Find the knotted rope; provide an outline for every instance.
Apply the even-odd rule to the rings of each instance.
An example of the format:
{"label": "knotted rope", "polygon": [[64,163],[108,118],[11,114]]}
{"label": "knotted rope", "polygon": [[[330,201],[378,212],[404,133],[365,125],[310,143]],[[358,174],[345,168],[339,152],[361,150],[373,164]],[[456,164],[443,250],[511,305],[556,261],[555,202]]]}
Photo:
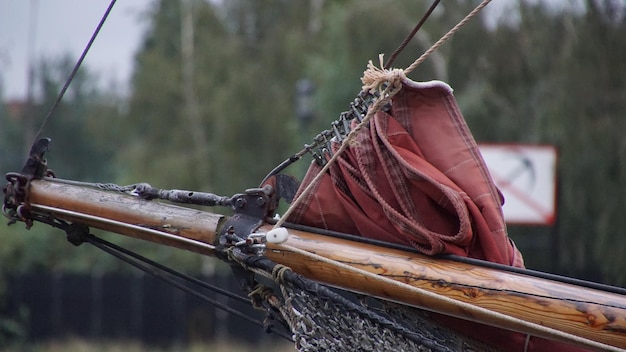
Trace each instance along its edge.
{"label": "knotted rope", "polygon": [[[402,82],[410,72],[416,68],[482,10],[492,0],[483,0],[480,4],[434,44],[406,69],[385,69],[383,63],[383,54],[379,55],[379,63],[380,67],[376,67],[370,60],[361,80],[363,84],[362,89],[368,92],[378,91],[380,95],[369,108],[365,117],[348,135],[339,148],[300,195],[291,204],[287,211],[275,224],[274,228],[280,227],[293,212],[302,199],[309,193],[338,158],[352,142],[359,131],[368,124],[370,120],[402,87]],[[575,342],[585,346],[619,352],[618,348],[567,333],[551,328],[509,316],[504,314],[439,295],[423,289],[355,267],[283,243],[277,245],[284,249],[347,271],[353,272],[375,280],[379,280],[402,290],[408,290],[414,294],[424,297],[429,297],[440,302],[445,302],[478,315],[484,315],[501,322],[505,322],[524,329],[540,336]]]}
{"label": "knotted rope", "polygon": [[291,204],[287,210],[274,226],[273,229],[281,227],[302,201],[311,191],[337,159],[347,148],[348,146],[352,145],[356,135],[363,127],[367,126],[371,118],[378,111],[401,89],[402,81],[411,72],[430,56],[435,51],[451,38],[457,32],[470,20],[478,14],[492,0],[483,0],[480,4],[451,29],[416,60],[410,66],[405,69],[385,69],[383,62],[383,54],[379,54],[379,63],[380,67],[376,67],[370,60],[361,80],[363,84],[362,89],[368,92],[378,91],[380,95],[369,108],[367,114],[363,119],[348,135],[343,141],[340,147],[329,160],[310,183]]}
{"label": "knotted rope", "polygon": [[363,84],[362,89],[364,91],[372,93],[377,90],[381,94],[380,96],[384,98],[382,94],[386,88],[391,88],[389,94],[394,95],[401,87],[401,83],[403,79],[406,79],[405,70],[396,68],[392,69],[385,69],[383,61],[384,55],[379,53],[379,63],[380,67],[376,67],[371,60],[368,63],[367,68],[364,72],[361,80]]}

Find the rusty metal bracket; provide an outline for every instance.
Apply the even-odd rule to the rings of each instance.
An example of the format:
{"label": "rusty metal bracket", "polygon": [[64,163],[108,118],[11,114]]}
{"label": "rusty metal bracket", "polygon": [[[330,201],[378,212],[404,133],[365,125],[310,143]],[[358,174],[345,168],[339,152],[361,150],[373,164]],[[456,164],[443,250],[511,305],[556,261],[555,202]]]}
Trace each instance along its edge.
{"label": "rusty metal bracket", "polygon": [[224,248],[235,246],[242,246],[253,252],[258,253],[264,251],[264,244],[258,243],[256,239],[249,237],[267,218],[272,216],[274,210],[273,203],[274,191],[273,187],[267,185],[262,188],[254,188],[246,190],[244,194],[237,194],[232,197],[232,208],[235,214],[229,218],[223,226],[219,234],[219,247]]}
{"label": "rusty metal bracket", "polygon": [[35,142],[31,148],[29,157],[22,169],[21,173],[6,173],[7,185],[3,187],[4,199],[2,210],[3,214],[10,220],[9,224],[13,224],[17,221],[24,221],[28,230],[32,226],[33,222],[29,215],[30,210],[29,197],[29,192],[30,182],[34,179],[54,175],[48,168],[45,153],[50,150],[51,139],[47,138],[43,138]]}
{"label": "rusty metal bracket", "polygon": [[50,138],[42,138],[35,142],[32,146],[30,151],[29,156],[21,172],[22,174],[31,176],[31,178],[41,178],[48,175],[47,161],[44,157],[45,153],[50,150],[51,140]]}

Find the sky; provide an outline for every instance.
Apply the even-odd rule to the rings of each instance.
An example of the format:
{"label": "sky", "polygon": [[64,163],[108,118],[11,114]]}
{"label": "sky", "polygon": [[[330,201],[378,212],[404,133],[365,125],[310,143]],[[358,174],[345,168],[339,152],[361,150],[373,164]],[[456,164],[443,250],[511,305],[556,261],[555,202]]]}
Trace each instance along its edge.
{"label": "sky", "polygon": [[[58,58],[68,53],[77,60],[92,34],[109,4],[110,0],[0,0],[0,95],[0,100],[25,99],[27,89],[27,75],[29,62],[37,62],[43,59]],[[130,75],[133,69],[133,57],[138,48],[145,29],[146,22],[141,20],[141,14],[145,12],[155,0],[118,0],[82,65],[100,77],[100,84],[106,86],[112,82],[122,89],[127,90]],[[500,17],[514,22],[515,18],[509,15],[514,12],[510,8],[516,2],[509,0],[491,2],[484,11],[488,24],[495,25]],[[557,10],[561,10],[565,7],[582,7],[582,0],[524,0],[533,3],[540,1]]]}
{"label": "sky", "polygon": [[[0,90],[5,100],[22,99],[26,96],[28,64],[44,58],[56,58],[69,53],[76,62],[109,5],[110,0],[0,0]],[[122,88],[127,87],[129,77],[132,70],[134,54],[138,48],[145,29],[145,21],[141,21],[141,16],[150,6],[152,0],[119,0],[115,5],[84,61],[83,65],[96,72],[101,78],[102,84],[117,82]]]}

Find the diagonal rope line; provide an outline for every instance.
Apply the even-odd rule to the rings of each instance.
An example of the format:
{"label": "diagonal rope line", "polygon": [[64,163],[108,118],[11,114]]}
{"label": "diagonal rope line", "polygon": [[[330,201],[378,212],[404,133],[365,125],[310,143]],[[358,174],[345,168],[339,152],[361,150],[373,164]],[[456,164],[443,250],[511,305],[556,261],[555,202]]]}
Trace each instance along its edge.
{"label": "diagonal rope line", "polygon": [[388,69],[395,60],[402,50],[406,47],[416,34],[423,25],[428,18],[439,4],[440,0],[435,0],[431,6],[411,32],[394,52],[393,52],[384,68]]}
{"label": "diagonal rope line", "polygon": [[38,140],[51,117],[56,110],[69,86],[85,58],[88,52],[100,31],[104,23],[111,11],[116,1],[117,0],[111,0],[111,1],[108,7],[91,37],[78,60],[70,73],[57,97],[44,119],[39,129],[35,135],[34,142]]}
{"label": "diagonal rope line", "polygon": [[623,352],[623,349],[558,330],[553,328],[524,320],[502,313],[461,301],[445,296],[440,295],[418,287],[380,275],[310,252],[283,243],[278,245],[281,249],[293,252],[347,271],[356,273],[368,278],[391,285],[401,290],[406,290],[420,297],[426,297],[438,302],[451,305],[468,314],[473,314],[486,316],[495,319],[501,323],[508,323],[518,327],[522,327],[530,331],[534,334],[539,334],[553,338],[574,342],[584,346],[600,350],[607,351]]}
{"label": "diagonal rope line", "polygon": [[404,71],[406,75],[411,72],[424,61],[429,56],[440,47],[447,41],[455,34],[468,22],[474,17],[486,6],[492,1],[490,0],[483,0],[480,4],[451,29],[425,52],[414,62],[408,67]]}
{"label": "diagonal rope line", "polygon": [[[213,291],[241,303],[250,304],[249,300],[225,290],[224,290],[191,277],[177,272],[169,268],[156,263],[136,253],[127,250],[121,247],[90,234],[85,237],[85,241],[97,248],[138,269],[198,299],[211,304],[217,308],[261,327],[265,327],[264,322],[254,318],[244,312],[231,307],[192,288],[180,281],[181,279]],[[272,329],[268,331],[275,333],[279,336],[289,341],[292,341],[291,336],[280,330]]]}
{"label": "diagonal rope line", "polygon": [[[454,35],[464,25],[484,8],[492,0],[483,0],[480,4],[405,70],[394,70],[390,71],[385,69],[382,62],[382,54],[380,58],[380,69],[375,68],[370,62],[362,80],[365,88],[372,89],[388,84],[380,96],[369,109],[365,118],[346,138],[339,149],[305,189],[292,203],[285,214],[275,223],[274,228],[280,227],[303,199],[305,195],[309,193],[324,174],[350,144],[357,134],[369,121],[374,114],[394,95],[402,88],[400,82],[404,74],[411,72],[424,61],[430,55]],[[533,333],[573,342],[589,347],[610,351],[620,351],[621,349],[538,324],[530,322],[501,313],[433,293],[429,291],[416,287],[348,265],[344,263],[282,243],[277,245],[282,248],[345,270],[363,275],[369,278],[392,285],[400,289],[405,289],[415,294],[433,299],[439,302],[450,304],[461,309],[466,312],[481,314],[494,319],[528,329]],[[364,81],[369,74],[373,81],[369,82]]]}
{"label": "diagonal rope line", "polygon": [[[380,70],[370,62],[362,80],[365,88],[371,90],[388,84],[379,97],[370,107],[366,116],[363,120],[346,138],[339,149],[305,189],[298,198],[294,200],[287,211],[275,225],[274,228],[281,226],[296,207],[312,189],[338,157],[351,143],[355,136],[369,121],[374,114],[394,95],[401,89],[401,80],[404,75],[412,71],[424,61],[430,55],[454,35],[463,26],[480,12],[491,0],[483,0],[481,3],[412,64],[404,70],[386,70],[382,62],[382,54],[380,58]],[[486,316],[495,319],[500,322],[510,324],[527,329],[533,333],[573,342],[589,347],[610,351],[621,351],[621,349],[545,326],[527,321],[481,307],[473,305],[444,296],[389,278],[313,253],[283,243],[277,245],[281,248],[328,264],[334,267],[359,274],[371,279],[387,283],[400,289],[404,289],[423,297],[428,297],[439,302],[450,304],[465,311]],[[366,78],[371,79],[366,83]]]}
{"label": "diagonal rope line", "polygon": [[311,191],[324,175],[328,169],[332,166],[342,153],[350,146],[356,135],[358,133],[363,129],[379,109],[386,104],[391,97],[396,93],[399,87],[394,87],[390,86],[385,89],[381,95],[381,98],[377,99],[368,111],[366,115],[360,123],[350,132],[337,151],[329,160],[310,183],[303,191],[298,198],[294,199],[285,213],[276,223],[273,228],[277,228],[283,225],[288,218],[295,210],[305,197],[303,197],[311,192]]}
{"label": "diagonal rope line", "polygon": [[[401,88],[400,81],[406,74],[411,72],[424,61],[436,50],[452,37],[462,27],[470,20],[478,14],[491,0],[483,0],[480,4],[451,29],[430,48],[425,52],[407,68],[403,70],[399,69],[387,70],[383,64],[382,53],[379,57],[380,63],[380,68],[376,68],[370,61],[362,79],[364,84],[363,89],[371,91],[377,89],[382,90],[380,96],[370,107],[365,117],[348,135],[343,141],[339,149],[324,166],[310,183],[290,205],[285,213],[276,223],[273,228],[276,229],[282,225],[317,184],[328,170],[336,161],[341,154],[353,143],[357,133],[365,127],[378,110],[388,102]],[[389,84],[386,88],[380,89],[385,83]]]}

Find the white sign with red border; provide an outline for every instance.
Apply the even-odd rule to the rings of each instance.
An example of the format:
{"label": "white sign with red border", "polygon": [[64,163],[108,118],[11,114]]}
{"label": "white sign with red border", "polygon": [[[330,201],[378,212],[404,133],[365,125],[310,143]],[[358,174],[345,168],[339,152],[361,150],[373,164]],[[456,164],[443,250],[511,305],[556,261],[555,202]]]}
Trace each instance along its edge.
{"label": "white sign with red border", "polygon": [[556,175],[557,151],[555,147],[543,145],[503,144],[480,144],[479,148],[488,167],[496,185],[504,195],[505,201],[503,208],[505,222],[513,224],[544,225],[553,225],[556,218]]}

